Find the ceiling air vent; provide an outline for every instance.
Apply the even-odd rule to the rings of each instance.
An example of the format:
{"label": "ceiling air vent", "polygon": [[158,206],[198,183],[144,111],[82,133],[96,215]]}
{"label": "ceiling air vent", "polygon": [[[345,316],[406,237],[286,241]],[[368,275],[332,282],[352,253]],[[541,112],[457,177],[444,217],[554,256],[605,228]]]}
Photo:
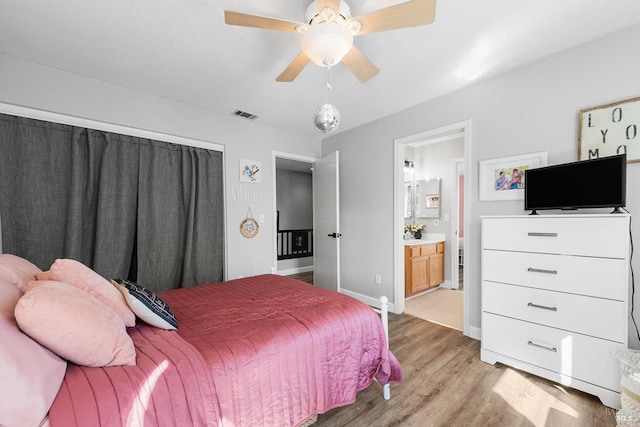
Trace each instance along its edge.
{"label": "ceiling air vent", "polygon": [[237,116],[253,120],[257,119],[258,117],[257,115],[240,110],[236,110],[233,114],[236,116]]}

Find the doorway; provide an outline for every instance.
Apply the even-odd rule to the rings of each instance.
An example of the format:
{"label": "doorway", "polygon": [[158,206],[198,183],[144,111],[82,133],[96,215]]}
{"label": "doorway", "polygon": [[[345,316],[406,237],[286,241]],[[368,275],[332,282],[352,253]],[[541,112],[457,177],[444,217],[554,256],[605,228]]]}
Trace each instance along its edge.
{"label": "doorway", "polygon": [[[471,121],[465,121],[395,140],[395,160],[394,164],[395,176],[395,191],[394,228],[395,240],[394,251],[395,255],[394,264],[395,277],[394,284],[394,298],[397,303],[396,312],[404,312],[406,306],[404,282],[404,250],[403,227],[406,223],[405,219],[406,205],[404,194],[405,185],[404,164],[407,159],[415,165],[419,165],[423,159],[415,158],[416,150],[431,145],[433,150],[437,150],[437,144],[446,144],[457,137],[461,142],[463,155],[452,155],[446,161],[446,170],[440,169],[438,173],[443,182],[448,181],[445,192],[442,196],[442,215],[427,222],[427,234],[430,230],[445,233],[446,281],[436,290],[428,290],[427,293],[453,290],[462,297],[462,310],[461,329],[465,335],[469,335],[469,317],[467,304],[469,287],[463,285],[469,281],[465,279],[469,270],[464,268],[465,262],[464,251],[466,238],[464,234],[468,222],[467,207],[468,191],[464,191],[464,170],[471,170],[469,165],[471,142]],[[425,222],[414,219],[417,223]],[[441,158],[438,163],[444,164]],[[413,159],[407,158],[412,155]]]}
{"label": "doorway", "polygon": [[316,159],[285,153],[273,152],[274,186],[273,192],[274,220],[274,265],[278,274],[287,276],[305,274],[312,275],[314,270],[313,255],[313,244],[314,232],[312,170]]}

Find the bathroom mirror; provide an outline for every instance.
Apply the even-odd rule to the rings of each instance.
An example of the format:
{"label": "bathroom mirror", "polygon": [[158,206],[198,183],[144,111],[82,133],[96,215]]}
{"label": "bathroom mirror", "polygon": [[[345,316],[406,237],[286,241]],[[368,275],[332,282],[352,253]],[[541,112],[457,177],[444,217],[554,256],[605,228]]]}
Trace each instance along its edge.
{"label": "bathroom mirror", "polygon": [[425,180],[416,180],[415,215],[416,218],[440,218],[440,178],[433,178]]}
{"label": "bathroom mirror", "polygon": [[404,195],[405,206],[404,213],[404,219],[408,219],[412,218],[412,204],[413,198],[412,191],[412,187],[410,182],[405,182],[404,185],[405,192]]}

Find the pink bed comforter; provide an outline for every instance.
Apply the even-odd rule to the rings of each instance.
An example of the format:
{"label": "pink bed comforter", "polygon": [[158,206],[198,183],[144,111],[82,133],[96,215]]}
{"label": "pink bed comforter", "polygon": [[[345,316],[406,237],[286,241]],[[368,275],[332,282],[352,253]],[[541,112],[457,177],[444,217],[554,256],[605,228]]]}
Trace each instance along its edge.
{"label": "pink bed comforter", "polygon": [[137,367],[88,368],[70,365],[62,388],[50,412],[51,426],[184,425],[205,426],[296,425],[314,415],[355,401],[356,393],[370,385],[375,376],[382,384],[401,378],[399,363],[386,348],[384,334],[378,315],[367,306],[349,297],[276,275],[265,275],[167,292],[161,296],[171,307],[179,322],[178,331],[164,331],[141,324],[130,331],[137,350]]}

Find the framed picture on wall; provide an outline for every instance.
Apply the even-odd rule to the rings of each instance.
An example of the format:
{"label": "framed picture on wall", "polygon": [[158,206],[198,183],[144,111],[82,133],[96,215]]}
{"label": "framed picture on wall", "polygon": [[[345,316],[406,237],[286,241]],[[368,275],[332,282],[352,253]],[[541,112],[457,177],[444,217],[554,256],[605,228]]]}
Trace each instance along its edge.
{"label": "framed picture on wall", "polygon": [[640,97],[581,110],[579,116],[578,160],[585,160],[626,153],[628,162],[640,162]]}
{"label": "framed picture on wall", "polygon": [[524,200],[525,179],[524,174],[525,170],[531,169],[547,165],[548,157],[548,152],[544,151],[514,156],[483,160],[479,162],[479,201],[491,201]]}
{"label": "framed picture on wall", "polygon": [[252,160],[240,159],[239,166],[239,170],[240,174],[239,178],[240,182],[245,183],[261,183],[261,175],[262,177],[261,168],[261,162]]}

